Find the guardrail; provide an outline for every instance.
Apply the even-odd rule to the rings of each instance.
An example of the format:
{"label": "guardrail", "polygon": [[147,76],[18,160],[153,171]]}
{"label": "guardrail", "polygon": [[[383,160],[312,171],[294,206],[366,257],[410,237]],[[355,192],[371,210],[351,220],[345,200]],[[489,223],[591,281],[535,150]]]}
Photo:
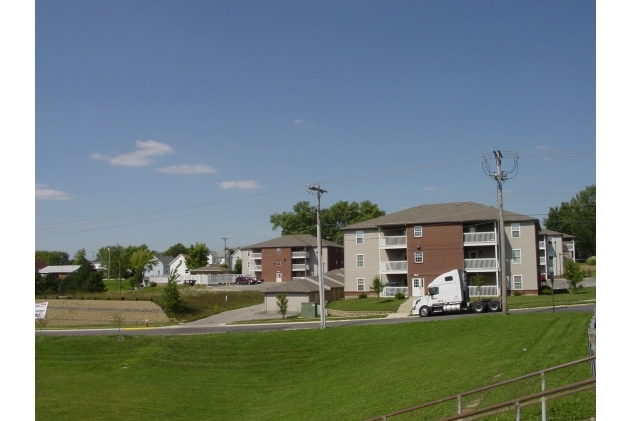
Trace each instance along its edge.
{"label": "guardrail", "polygon": [[[481,419],[493,414],[497,414],[514,410],[516,414],[516,420],[520,421],[521,408],[539,403],[542,405],[542,421],[547,421],[547,411],[546,404],[547,400],[555,399],[595,388],[596,382],[595,376],[592,378],[553,389],[546,390],[546,373],[583,363],[595,361],[595,355],[579,360],[542,370],[494,384],[437,400],[376,417],[366,420],[371,421],[387,420],[393,417],[454,400],[457,400],[457,414],[449,417],[440,419],[439,421],[449,421],[462,420],[466,417],[466,421]],[[537,376],[541,377],[542,392],[524,396],[475,410],[463,413],[462,399],[466,396],[507,385]]]}

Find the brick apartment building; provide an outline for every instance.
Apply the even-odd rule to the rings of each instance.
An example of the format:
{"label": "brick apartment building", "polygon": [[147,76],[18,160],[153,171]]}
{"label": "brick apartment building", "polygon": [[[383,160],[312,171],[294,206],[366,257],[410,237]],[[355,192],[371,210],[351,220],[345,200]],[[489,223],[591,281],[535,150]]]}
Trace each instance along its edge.
{"label": "brick apartment building", "polygon": [[[242,274],[262,278],[267,282],[288,282],[295,278],[318,276],[317,253],[317,238],[311,235],[286,235],[274,239],[242,248],[243,255],[242,266]],[[344,249],[341,245],[322,239],[323,273],[344,267]]]}
{"label": "brick apartment building", "polygon": [[[403,292],[410,296],[421,296],[427,294],[427,285],[441,274],[454,269],[462,269],[467,272],[470,284],[475,274],[482,274],[486,280],[480,291],[481,296],[500,296],[500,257],[498,211],[495,207],[470,202],[456,203],[422,205],[348,226],[344,228],[345,264],[345,291],[347,295],[355,295],[369,291],[374,277],[379,276],[386,285],[385,295],[393,295],[397,292]],[[538,219],[504,210],[505,229],[506,271],[508,291],[520,291],[525,294],[538,294],[540,267],[538,244],[540,227]],[[478,295],[477,287],[469,286],[471,296]]]}

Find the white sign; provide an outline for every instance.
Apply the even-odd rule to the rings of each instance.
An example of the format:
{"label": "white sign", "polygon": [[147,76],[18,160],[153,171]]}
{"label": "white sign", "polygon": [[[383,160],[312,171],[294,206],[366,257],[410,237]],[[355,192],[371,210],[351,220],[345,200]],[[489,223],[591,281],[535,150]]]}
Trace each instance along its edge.
{"label": "white sign", "polygon": [[49,302],[45,302],[43,303],[35,303],[35,319],[44,319],[46,314],[48,303]]}

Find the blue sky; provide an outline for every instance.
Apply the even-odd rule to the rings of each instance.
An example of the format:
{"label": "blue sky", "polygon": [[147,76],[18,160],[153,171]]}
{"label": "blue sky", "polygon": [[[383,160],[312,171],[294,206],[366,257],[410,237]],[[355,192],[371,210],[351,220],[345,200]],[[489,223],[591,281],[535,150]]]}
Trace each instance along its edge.
{"label": "blue sky", "polygon": [[497,205],[495,182],[483,172],[482,155],[502,150],[505,170],[513,168],[512,153],[519,153],[518,172],[504,184],[506,210],[540,217],[596,180],[596,9],[594,1],[190,1],[59,1],[35,4],[35,246],[37,250],[87,251],[90,258],[102,246],[146,244],[159,252],[176,243],[205,242],[211,249],[222,249],[225,236],[229,247],[244,246],[279,236],[268,221],[271,214],[290,210],[296,201],[316,199],[307,193],[307,185],[322,182],[324,208],[340,200],[373,202],[389,213],[420,204],[466,201]]}

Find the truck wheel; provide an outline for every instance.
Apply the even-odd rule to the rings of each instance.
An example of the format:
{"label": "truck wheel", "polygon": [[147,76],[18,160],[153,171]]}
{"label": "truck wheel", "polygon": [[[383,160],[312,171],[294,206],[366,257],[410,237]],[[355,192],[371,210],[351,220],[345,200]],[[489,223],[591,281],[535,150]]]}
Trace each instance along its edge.
{"label": "truck wheel", "polygon": [[478,301],[473,304],[473,311],[476,313],[483,313],[485,310],[486,305],[482,302]]}
{"label": "truck wheel", "polygon": [[427,317],[431,315],[431,311],[429,307],[425,306],[424,306],[420,308],[419,313],[420,317]]}
{"label": "truck wheel", "polygon": [[489,310],[492,312],[496,312],[500,311],[501,307],[501,305],[499,301],[491,301],[488,305]]}

